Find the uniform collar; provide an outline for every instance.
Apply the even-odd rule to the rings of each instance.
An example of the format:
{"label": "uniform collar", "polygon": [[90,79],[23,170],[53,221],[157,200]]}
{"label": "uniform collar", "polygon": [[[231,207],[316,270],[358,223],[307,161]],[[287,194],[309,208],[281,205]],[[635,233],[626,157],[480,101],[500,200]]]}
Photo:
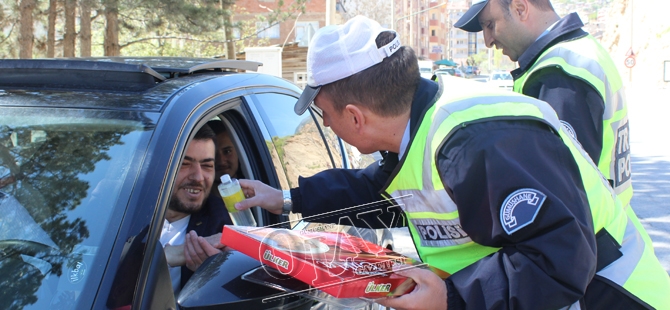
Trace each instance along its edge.
{"label": "uniform collar", "polygon": [[424,115],[429,108],[433,106],[437,98],[439,87],[438,83],[427,79],[421,78],[413,97],[410,115],[409,132],[409,136],[414,136],[419,126]]}
{"label": "uniform collar", "polygon": [[519,57],[518,62],[519,67],[511,72],[512,76],[516,79],[525,73],[534,63],[543,51],[552,46],[558,42],[570,40],[583,37],[589,34],[581,29],[584,25],[576,13],[571,13],[562,18],[549,28],[547,33],[542,35]]}

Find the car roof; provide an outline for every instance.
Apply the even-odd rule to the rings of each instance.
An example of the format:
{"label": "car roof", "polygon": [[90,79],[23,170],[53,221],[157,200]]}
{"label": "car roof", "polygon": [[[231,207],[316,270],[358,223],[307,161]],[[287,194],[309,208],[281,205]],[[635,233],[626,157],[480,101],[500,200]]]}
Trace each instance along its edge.
{"label": "car roof", "polygon": [[239,74],[238,71],[256,71],[261,62],[207,58],[152,57],[99,57],[93,58],[32,59],[10,59],[0,60],[0,106],[41,106],[86,107],[143,110],[160,110],[168,99],[178,90],[192,83],[203,82],[213,78],[226,77],[230,84],[234,84],[242,77],[249,78],[249,74],[259,76],[261,74],[251,73]]}

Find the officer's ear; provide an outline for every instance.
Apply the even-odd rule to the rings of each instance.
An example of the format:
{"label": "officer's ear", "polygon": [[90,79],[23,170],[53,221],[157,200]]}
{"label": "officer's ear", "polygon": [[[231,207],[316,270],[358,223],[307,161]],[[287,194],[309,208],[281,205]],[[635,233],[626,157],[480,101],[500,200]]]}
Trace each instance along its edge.
{"label": "officer's ear", "polygon": [[517,18],[522,21],[526,21],[528,19],[529,15],[529,9],[531,4],[530,4],[528,0],[512,0],[510,4],[510,13],[512,16]]}
{"label": "officer's ear", "polygon": [[344,109],[343,113],[345,113],[346,119],[351,127],[355,129],[355,131],[360,132],[363,127],[366,123],[366,118],[365,114],[362,109],[358,106],[354,104],[347,104]]}

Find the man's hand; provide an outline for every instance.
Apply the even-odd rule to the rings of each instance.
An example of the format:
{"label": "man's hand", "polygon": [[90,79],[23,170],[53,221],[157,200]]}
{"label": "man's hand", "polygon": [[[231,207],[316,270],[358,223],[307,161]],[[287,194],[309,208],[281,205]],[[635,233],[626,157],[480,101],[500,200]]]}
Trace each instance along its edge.
{"label": "man's hand", "polygon": [[429,270],[420,268],[414,268],[396,272],[398,274],[403,276],[412,278],[416,283],[414,290],[407,294],[397,297],[392,297],[377,299],[374,301],[384,306],[400,310],[421,309],[438,309],[442,310],[447,309],[447,294],[446,285],[443,280],[434,273]]}
{"label": "man's hand", "polygon": [[[185,264],[190,270],[194,271],[209,257],[220,253],[220,250],[216,245],[223,247],[219,242],[220,238],[220,234],[207,237],[207,238],[198,236],[195,231],[191,231],[185,236],[184,251]],[[213,239],[217,239],[215,245],[212,245]]]}
{"label": "man's hand", "polygon": [[236,209],[241,210],[247,209],[254,206],[258,206],[269,211],[270,212],[276,214],[281,214],[283,205],[283,196],[281,190],[276,189],[256,180],[248,180],[240,179],[239,182],[242,189],[247,199],[237,203],[235,206]]}

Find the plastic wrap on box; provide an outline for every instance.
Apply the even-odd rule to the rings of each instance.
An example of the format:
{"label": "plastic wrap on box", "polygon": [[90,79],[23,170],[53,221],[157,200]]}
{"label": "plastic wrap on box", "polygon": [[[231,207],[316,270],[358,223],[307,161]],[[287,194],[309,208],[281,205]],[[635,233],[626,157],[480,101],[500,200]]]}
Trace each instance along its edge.
{"label": "plastic wrap on box", "polygon": [[317,232],[297,231],[285,229],[225,226],[220,242],[259,261],[264,265],[276,269],[279,273],[293,277],[312,287],[339,298],[376,298],[401,295],[412,290],[415,284],[411,279],[394,273],[393,269],[425,265],[410,258],[381,247],[357,237],[339,232]]}

